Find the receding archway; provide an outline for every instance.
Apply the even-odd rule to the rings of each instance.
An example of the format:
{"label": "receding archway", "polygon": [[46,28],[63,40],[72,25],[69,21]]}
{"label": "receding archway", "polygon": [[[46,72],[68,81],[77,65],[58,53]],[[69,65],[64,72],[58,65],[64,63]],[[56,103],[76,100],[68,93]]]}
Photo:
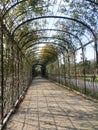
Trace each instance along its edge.
{"label": "receding archway", "polygon": [[46,66],[42,64],[34,64],[32,67],[32,77],[39,76],[46,77]]}

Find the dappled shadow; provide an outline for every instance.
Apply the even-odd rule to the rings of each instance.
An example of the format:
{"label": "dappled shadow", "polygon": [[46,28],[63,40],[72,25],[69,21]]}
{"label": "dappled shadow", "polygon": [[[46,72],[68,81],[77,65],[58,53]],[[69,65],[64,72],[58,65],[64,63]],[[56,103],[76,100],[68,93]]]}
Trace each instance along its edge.
{"label": "dappled shadow", "polygon": [[38,78],[34,80],[32,84],[28,90],[27,94],[24,100],[16,112],[10,119],[6,126],[5,130],[51,130],[97,130],[98,128],[98,104],[84,99],[84,98],[70,91],[69,91],[62,87],[60,87],[45,79],[40,79]]}

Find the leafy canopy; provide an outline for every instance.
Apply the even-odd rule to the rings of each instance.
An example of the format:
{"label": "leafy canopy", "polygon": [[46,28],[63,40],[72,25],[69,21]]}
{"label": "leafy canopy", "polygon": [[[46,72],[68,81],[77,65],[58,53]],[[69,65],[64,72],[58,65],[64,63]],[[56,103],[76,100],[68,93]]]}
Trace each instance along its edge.
{"label": "leafy canopy", "polygon": [[40,58],[43,64],[47,64],[56,60],[57,58],[57,52],[53,46],[51,45],[45,45],[40,51],[39,56],[39,60]]}

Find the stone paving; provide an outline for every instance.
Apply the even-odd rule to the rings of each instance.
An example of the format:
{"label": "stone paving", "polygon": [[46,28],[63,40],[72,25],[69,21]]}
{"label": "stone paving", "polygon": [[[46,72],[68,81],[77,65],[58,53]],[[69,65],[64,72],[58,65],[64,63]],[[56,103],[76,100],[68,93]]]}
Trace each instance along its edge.
{"label": "stone paving", "polygon": [[30,86],[24,99],[17,111],[12,115],[7,124],[5,130],[98,130],[98,103],[95,103],[89,100],[87,100],[81,96],[80,96],[73,92],[63,87],[61,87],[45,79],[41,78],[36,78],[32,83],[32,85]]}

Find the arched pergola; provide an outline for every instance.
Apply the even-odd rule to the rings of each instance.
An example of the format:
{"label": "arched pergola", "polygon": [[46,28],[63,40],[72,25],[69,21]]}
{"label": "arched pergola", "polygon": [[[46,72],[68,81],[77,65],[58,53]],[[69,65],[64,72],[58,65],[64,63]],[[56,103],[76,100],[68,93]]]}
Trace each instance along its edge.
{"label": "arched pergola", "polygon": [[[1,114],[0,122],[2,127],[4,125],[8,117],[13,112],[12,108],[14,109],[20,101],[21,97],[27,89],[31,82],[33,77],[35,76],[35,70],[38,65],[41,69],[41,73],[43,77],[48,76],[49,80],[50,79],[77,90],[83,93],[87,94],[88,90],[95,98],[98,93],[94,91],[95,87],[94,81],[95,82],[94,76],[98,74],[98,37],[97,33],[98,29],[98,25],[96,21],[96,17],[94,15],[97,11],[98,1],[89,0],[76,2],[80,5],[73,7],[73,12],[68,5],[72,5],[74,1],[67,3],[68,7],[67,7],[65,12],[61,13],[64,7],[66,6],[66,2],[62,1],[58,4],[55,4],[61,12],[55,12],[52,14],[55,8],[53,10],[52,7],[54,4],[53,2],[48,0],[39,1],[31,0],[33,1],[25,0],[15,0],[13,1],[5,0],[1,1],[0,10],[0,62],[0,80],[1,84],[0,97],[1,106],[0,104]],[[81,15],[82,11],[77,13],[80,14],[77,16],[74,10],[74,8],[80,8],[77,6],[84,7],[85,13],[87,8],[90,12],[88,15],[84,14]],[[56,57],[55,54],[46,48],[45,52],[41,50],[47,45],[52,46],[56,53]],[[91,51],[93,59],[92,58],[89,62],[87,52]],[[94,84],[88,85],[87,81],[90,78]],[[52,59],[46,58],[48,54]],[[91,87],[93,85],[93,93],[92,91]],[[39,57],[42,56],[42,58]]]}

